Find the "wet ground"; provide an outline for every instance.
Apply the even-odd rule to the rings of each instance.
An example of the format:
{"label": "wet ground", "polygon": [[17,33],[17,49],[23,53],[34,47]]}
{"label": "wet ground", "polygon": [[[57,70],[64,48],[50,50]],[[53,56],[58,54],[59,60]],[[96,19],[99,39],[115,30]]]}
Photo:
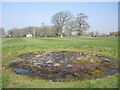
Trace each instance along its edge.
{"label": "wet ground", "polygon": [[92,55],[84,53],[77,52],[61,51],[55,51],[51,52],[35,52],[22,55],[16,57],[11,59],[9,63],[10,63],[9,67],[11,67],[13,71],[14,71],[18,74],[22,74],[27,75],[30,77],[37,77],[42,79],[56,82],[61,81],[76,80],[93,79],[105,77],[109,75],[111,75],[116,73],[118,72],[117,68],[118,70],[117,62],[101,56]]}

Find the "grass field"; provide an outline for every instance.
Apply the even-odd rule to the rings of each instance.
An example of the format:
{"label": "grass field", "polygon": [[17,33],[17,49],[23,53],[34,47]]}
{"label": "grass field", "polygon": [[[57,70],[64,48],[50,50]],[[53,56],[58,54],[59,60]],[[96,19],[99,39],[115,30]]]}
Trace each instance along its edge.
{"label": "grass field", "polygon": [[114,37],[107,37],[83,38],[74,38],[71,37],[67,38],[3,38],[2,43],[2,55],[3,60],[2,62],[3,66],[2,68],[3,70],[2,75],[3,73],[2,82],[3,83],[2,86],[4,88],[118,88],[118,74],[117,74],[100,79],[99,78],[95,80],[90,80],[71,82],[52,82],[38,79],[30,78],[26,76],[20,75],[18,75],[13,72],[7,67],[9,59],[17,55],[29,52],[38,51],[55,51],[61,50],[74,51],[78,51],[88,53],[95,54],[103,56],[110,58],[114,60],[118,60],[118,38]]}

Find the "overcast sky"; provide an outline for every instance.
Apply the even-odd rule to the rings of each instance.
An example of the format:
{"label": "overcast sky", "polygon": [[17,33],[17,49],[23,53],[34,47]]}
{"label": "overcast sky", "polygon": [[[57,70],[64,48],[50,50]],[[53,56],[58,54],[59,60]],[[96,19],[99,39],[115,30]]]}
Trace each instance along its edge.
{"label": "overcast sky", "polygon": [[42,21],[43,22],[48,25],[51,25],[51,17],[56,13],[60,11],[63,11],[68,10],[75,15],[78,13],[82,13],[86,14],[89,18],[88,17],[88,21],[91,26],[91,28],[87,31],[97,31],[103,33],[107,33],[113,31],[117,31],[118,29],[118,3],[116,2],[3,2],[2,5],[2,24],[5,30],[8,31],[9,29],[16,28],[21,28],[29,26],[41,26]]}

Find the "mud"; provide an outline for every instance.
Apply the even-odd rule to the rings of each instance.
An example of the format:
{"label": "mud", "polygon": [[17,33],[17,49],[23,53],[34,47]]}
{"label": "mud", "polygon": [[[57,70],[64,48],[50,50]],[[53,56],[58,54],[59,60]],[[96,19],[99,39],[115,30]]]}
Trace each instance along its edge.
{"label": "mud", "polygon": [[79,80],[90,79],[94,79],[108,76],[114,74],[118,72],[118,66],[116,61],[108,59],[108,58],[100,56],[87,54],[85,53],[76,52],[62,51],[55,51],[51,52],[35,52],[22,55],[16,57],[11,59],[9,63],[10,63],[9,66],[12,70],[18,74],[22,74],[27,75],[31,77],[37,77],[41,79],[57,82],[60,81]]}

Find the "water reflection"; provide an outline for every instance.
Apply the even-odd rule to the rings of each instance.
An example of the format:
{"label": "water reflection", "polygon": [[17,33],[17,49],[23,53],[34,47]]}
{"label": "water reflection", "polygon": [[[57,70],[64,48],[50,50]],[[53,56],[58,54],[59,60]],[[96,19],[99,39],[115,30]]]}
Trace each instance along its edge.
{"label": "water reflection", "polygon": [[72,79],[70,78],[77,80],[86,79],[90,79],[101,77],[105,75],[108,75],[117,73],[117,67],[118,67],[116,62],[107,58],[95,55],[91,55],[84,53],[76,52],[62,51],[58,51],[60,52],[54,51],[56,52],[35,52],[22,55],[19,56],[10,60],[10,64],[9,66],[17,73],[21,74],[25,74],[29,76],[38,77],[39,77],[46,80],[56,81],[60,81],[60,79]]}
{"label": "water reflection", "polygon": [[16,71],[14,72],[21,74],[27,74],[31,72],[31,71],[25,69],[19,68],[17,68],[13,70]]}

